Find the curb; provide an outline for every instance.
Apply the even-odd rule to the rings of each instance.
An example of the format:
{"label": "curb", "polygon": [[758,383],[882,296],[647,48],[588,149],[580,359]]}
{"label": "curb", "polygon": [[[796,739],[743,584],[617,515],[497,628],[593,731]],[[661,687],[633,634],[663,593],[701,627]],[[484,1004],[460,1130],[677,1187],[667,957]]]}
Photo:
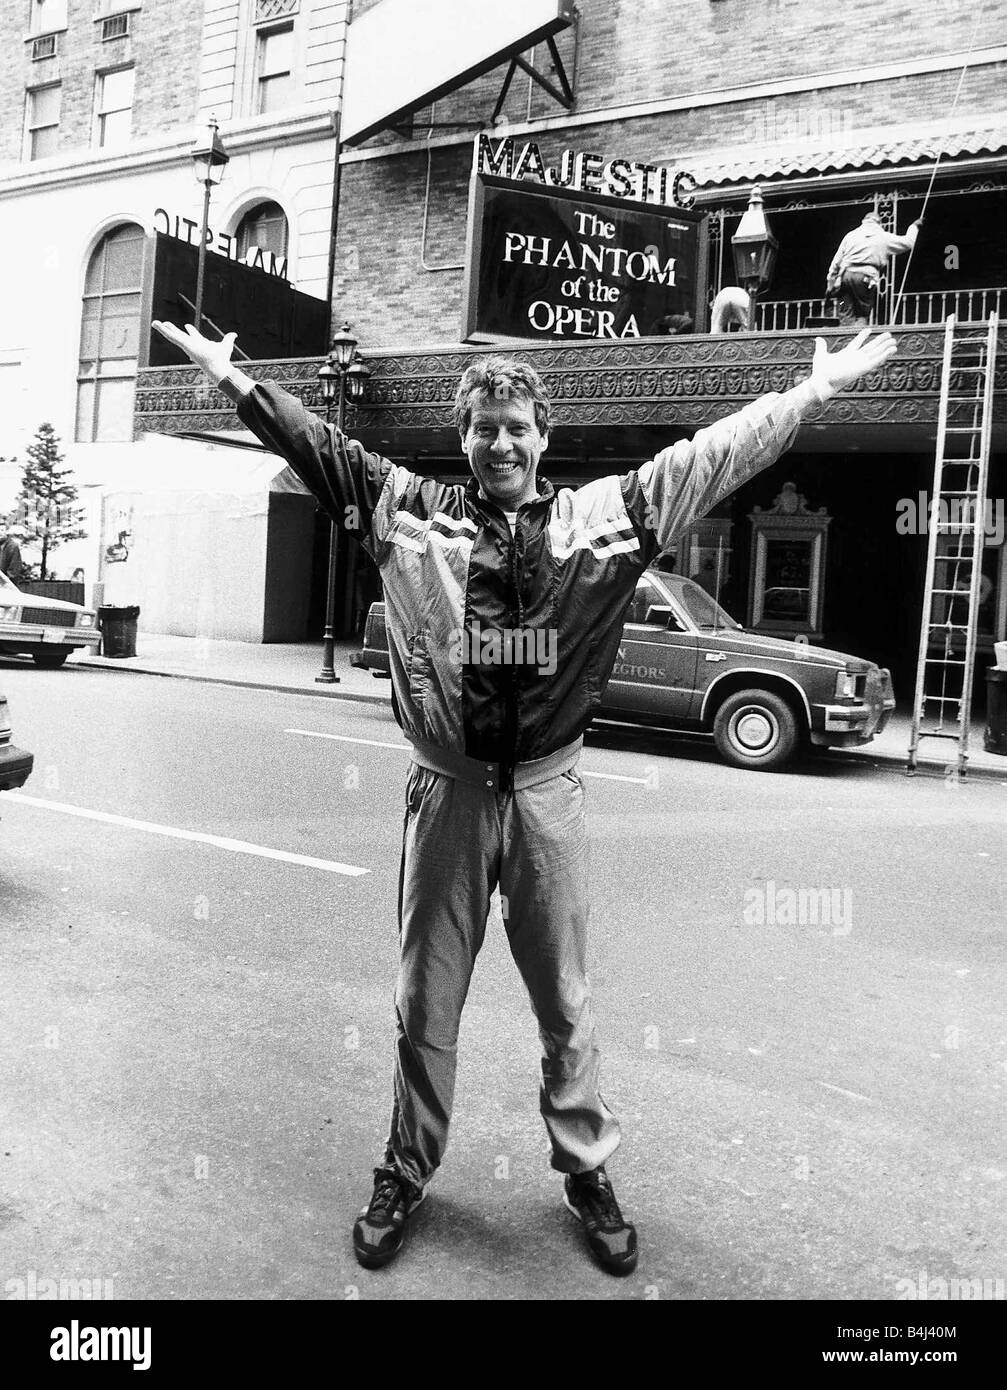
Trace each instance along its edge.
{"label": "curb", "polygon": [[[64,669],[112,669],[151,676],[318,698],[338,699],[391,707],[390,695],[359,693],[323,687],[313,689],[274,682],[232,678],[216,675],[201,675],[143,666],[123,666],[119,660],[98,657],[85,659],[69,665]],[[877,769],[898,769],[908,777],[943,778],[949,764],[921,759],[914,775],[906,772],[907,754],[895,754],[873,751],[850,753],[843,750],[835,750],[825,754],[828,762],[853,767],[866,764]],[[1007,758],[1002,769],[971,764],[964,780],[986,779],[1007,781]]]}
{"label": "curb", "polygon": [[[896,754],[879,752],[847,753],[842,750],[835,750],[835,754],[828,752],[824,755],[831,763],[852,766],[866,763],[880,769],[896,769],[902,772],[909,781],[915,778],[943,779],[949,764],[919,758],[916,772],[908,773],[906,767],[908,754]],[[970,763],[963,779],[966,783],[974,779],[1002,780],[1007,782],[1007,762],[1002,769]]]}
{"label": "curb", "polygon": [[90,669],[116,670],[122,672],[203,683],[319,698],[338,699],[390,706],[390,696],[348,691],[326,687],[321,682],[316,690],[300,686],[293,686],[272,681],[257,681],[214,675],[202,675],[144,666],[125,666],[116,660],[99,658],[83,660],[65,668],[81,670]]}

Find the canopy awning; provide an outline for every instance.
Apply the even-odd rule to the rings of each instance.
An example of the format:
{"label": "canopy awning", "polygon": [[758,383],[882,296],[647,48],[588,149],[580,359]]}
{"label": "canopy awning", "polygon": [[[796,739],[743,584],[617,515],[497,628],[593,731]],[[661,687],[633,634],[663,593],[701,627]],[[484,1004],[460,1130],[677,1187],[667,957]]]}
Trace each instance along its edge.
{"label": "canopy awning", "polygon": [[79,471],[93,476],[80,479],[83,483],[99,484],[105,491],[151,493],[225,494],[233,496],[249,496],[272,492],[310,494],[283,459],[264,451],[250,433],[218,433],[213,440],[195,440],[143,432],[128,451],[108,452],[97,467],[95,458],[89,461],[90,466]]}
{"label": "canopy awning", "polygon": [[683,156],[678,162],[692,173],[701,189],[739,183],[745,184],[778,177],[833,173],[842,171],[930,163],[940,154],[943,162],[962,157],[1007,154],[1007,112],[995,119],[978,121],[973,117],[944,122],[867,128],[849,133],[842,143],[810,137],[798,141],[760,146],[746,145]]}

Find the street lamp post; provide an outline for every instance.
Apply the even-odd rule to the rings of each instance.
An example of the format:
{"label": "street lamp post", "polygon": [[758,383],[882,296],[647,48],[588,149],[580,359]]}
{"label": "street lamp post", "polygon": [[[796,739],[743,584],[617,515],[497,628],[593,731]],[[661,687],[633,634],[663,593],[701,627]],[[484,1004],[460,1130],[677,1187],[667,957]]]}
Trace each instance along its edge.
{"label": "street lamp post", "polygon": [[197,279],[194,308],[194,328],[201,333],[206,251],[209,223],[209,212],[212,187],[222,182],[225,167],[230,157],[225,150],[218,133],[218,124],[215,117],[211,115],[207,127],[207,133],[200,136],[192,152],[195,176],[204,186],[203,212],[197,262]]}
{"label": "street lamp post", "polygon": [[[357,341],[349,331],[349,324],[345,322],[339,332],[334,336],[329,354],[317,373],[325,403],[326,421],[330,422],[333,399],[337,401],[337,429],[342,434],[347,396],[354,404],[364,399],[370,369],[356,357]],[[317,683],[340,683],[334,668],[334,636],[336,593],[337,524],[334,518],[330,523],[329,552],[326,601],[326,623],[323,638],[323,659],[321,671],[315,678]]]}
{"label": "street lamp post", "polygon": [[751,299],[751,328],[756,328],[756,297],[768,287],[773,275],[779,243],[770,230],[765,217],[760,184],[754,184],[748,206],[735,233],[731,239],[737,283],[745,288]]}

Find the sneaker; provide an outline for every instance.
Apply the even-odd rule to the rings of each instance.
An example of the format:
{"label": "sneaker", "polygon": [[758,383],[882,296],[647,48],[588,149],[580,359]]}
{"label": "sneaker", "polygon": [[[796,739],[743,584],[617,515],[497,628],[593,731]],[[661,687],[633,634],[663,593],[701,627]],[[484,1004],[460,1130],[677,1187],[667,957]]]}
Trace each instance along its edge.
{"label": "sneaker", "polygon": [[378,1168],[375,1172],[374,1190],[369,1204],[363,1209],[354,1225],[353,1234],[355,1252],[358,1262],[366,1268],[375,1269],[388,1264],[400,1250],[405,1240],[407,1219],[425,1197],[425,1190],[417,1187],[392,1169]]}
{"label": "sneaker", "polygon": [[564,1205],[584,1224],[590,1250],[601,1267],[611,1274],[628,1276],[637,1266],[637,1237],[635,1227],[624,1220],[605,1168],[601,1166],[585,1173],[567,1175],[564,1184]]}

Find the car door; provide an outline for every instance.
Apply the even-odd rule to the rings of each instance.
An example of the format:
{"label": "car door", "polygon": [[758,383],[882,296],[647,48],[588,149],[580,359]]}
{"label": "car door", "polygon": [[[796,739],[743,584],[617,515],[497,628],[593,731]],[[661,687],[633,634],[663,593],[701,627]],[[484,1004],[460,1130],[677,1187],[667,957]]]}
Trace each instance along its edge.
{"label": "car door", "polygon": [[[693,699],[697,657],[697,636],[690,631],[677,607],[648,573],[640,577],[624,623],[623,637],[604,699],[605,707],[657,717],[674,722],[686,719]],[[665,609],[661,615],[652,614],[654,607]]]}

